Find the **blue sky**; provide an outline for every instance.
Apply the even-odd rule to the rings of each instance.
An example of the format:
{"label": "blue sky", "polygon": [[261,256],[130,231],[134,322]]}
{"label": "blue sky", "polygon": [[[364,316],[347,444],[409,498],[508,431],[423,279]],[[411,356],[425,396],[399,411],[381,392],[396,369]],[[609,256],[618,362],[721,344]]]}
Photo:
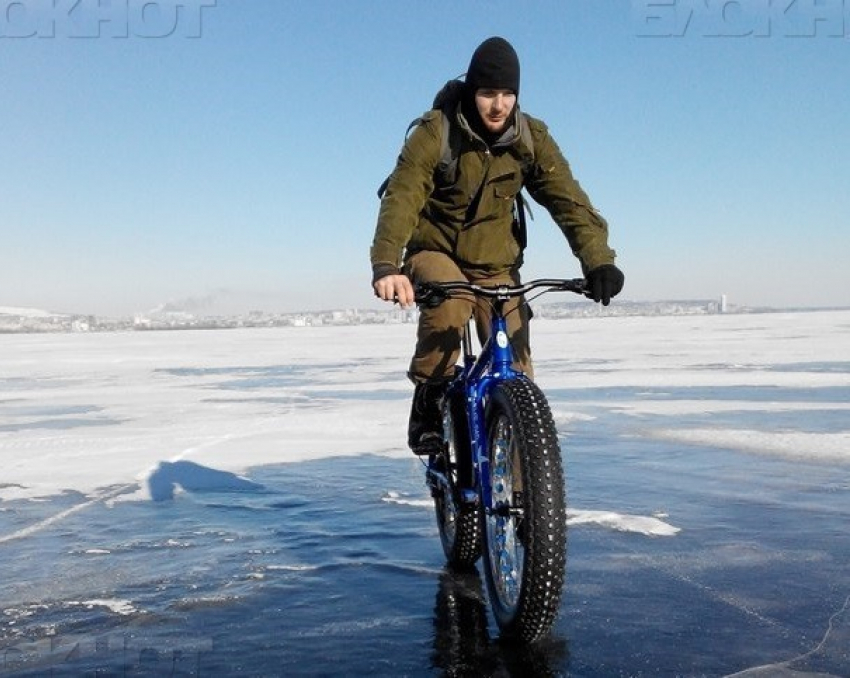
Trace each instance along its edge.
{"label": "blue sky", "polygon": [[[132,314],[169,302],[189,308],[297,310],[372,306],[368,252],[378,207],[375,191],[395,161],[408,121],[425,110],[442,82],[464,72],[474,46],[490,35],[503,35],[516,46],[523,68],[520,102],[524,110],[546,121],[585,189],[611,226],[611,240],[627,278],[623,298],[634,300],[714,298],[726,293],[732,304],[787,306],[850,305],[850,190],[850,92],[850,3],[827,23],[812,22],[802,1],[792,14],[763,15],[765,0],[740,1],[763,35],[746,34],[748,15],[726,17],[727,36],[717,36],[717,18],[691,0],[653,10],[642,0],[591,0],[410,2],[402,0],[206,0],[198,37],[190,37],[191,3],[183,7],[172,35],[144,38],[137,22],[120,39],[118,21],[100,23],[101,37],[89,37],[94,0],[82,2],[72,22],[33,23],[39,0],[12,9],[0,31],[0,144],[0,304],[110,315]],[[524,276],[576,276],[580,270],[560,233],[541,208],[536,208]],[[111,0],[132,7],[139,0]]]}

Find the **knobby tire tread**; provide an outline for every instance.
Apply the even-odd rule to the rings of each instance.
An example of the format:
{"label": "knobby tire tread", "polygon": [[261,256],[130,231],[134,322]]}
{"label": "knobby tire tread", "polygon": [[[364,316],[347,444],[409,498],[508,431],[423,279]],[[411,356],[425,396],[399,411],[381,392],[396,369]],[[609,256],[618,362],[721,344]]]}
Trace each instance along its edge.
{"label": "knobby tire tread", "polygon": [[[565,578],[566,560],[566,494],[562,461],[557,431],[546,397],[536,384],[525,378],[498,383],[491,392],[487,416],[488,431],[500,411],[505,413],[512,425],[513,435],[520,443],[520,460],[523,488],[524,519],[526,535],[523,582],[519,599],[513,617],[498,609],[494,610],[503,635],[528,643],[536,641],[549,631],[558,615]],[[488,557],[486,566],[492,601],[496,600]]]}
{"label": "knobby tire tread", "polygon": [[[445,511],[442,505],[442,498],[435,497],[435,507],[442,545],[448,564],[461,569],[472,567],[480,557],[482,550],[482,537],[478,505],[465,504],[460,502],[456,485],[452,481],[451,488],[455,496],[456,515],[455,522],[455,533],[452,539],[445,531]],[[456,454],[457,460],[461,466],[456,470],[462,486],[468,486],[472,476],[470,445],[463,400],[452,398],[449,404],[449,412],[450,424],[453,428],[455,444],[460,448]]]}

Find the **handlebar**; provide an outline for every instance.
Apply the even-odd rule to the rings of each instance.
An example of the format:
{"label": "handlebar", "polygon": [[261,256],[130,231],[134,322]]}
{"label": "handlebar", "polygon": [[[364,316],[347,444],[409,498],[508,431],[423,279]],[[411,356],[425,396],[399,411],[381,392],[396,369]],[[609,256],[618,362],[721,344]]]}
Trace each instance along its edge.
{"label": "handlebar", "polygon": [[500,285],[488,287],[461,281],[453,282],[430,282],[418,283],[415,287],[415,300],[417,304],[432,307],[438,305],[447,299],[458,296],[458,293],[470,293],[476,296],[503,301],[515,297],[521,296],[533,290],[543,288],[544,292],[553,291],[567,291],[579,294],[586,295],[588,291],[585,279],[536,279],[520,285]]}

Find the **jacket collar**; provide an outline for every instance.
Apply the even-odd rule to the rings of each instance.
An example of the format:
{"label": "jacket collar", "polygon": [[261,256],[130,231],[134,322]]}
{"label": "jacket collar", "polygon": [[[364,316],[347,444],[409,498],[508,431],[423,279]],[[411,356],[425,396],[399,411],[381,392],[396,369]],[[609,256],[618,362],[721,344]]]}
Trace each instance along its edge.
{"label": "jacket collar", "polygon": [[462,107],[459,102],[456,108],[455,118],[461,129],[467,136],[477,143],[491,149],[504,149],[518,144],[521,137],[519,126],[526,123],[520,111],[519,104],[515,105],[513,116],[513,121],[493,143],[489,144],[478,134],[473,130],[463,112]]}

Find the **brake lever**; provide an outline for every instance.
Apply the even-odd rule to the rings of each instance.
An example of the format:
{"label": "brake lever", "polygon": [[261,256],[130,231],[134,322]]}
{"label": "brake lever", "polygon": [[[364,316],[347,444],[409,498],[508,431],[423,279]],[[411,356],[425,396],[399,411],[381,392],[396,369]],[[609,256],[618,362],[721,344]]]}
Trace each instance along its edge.
{"label": "brake lever", "polygon": [[445,301],[448,297],[448,293],[437,286],[426,283],[420,283],[416,285],[414,298],[417,305],[426,308],[435,308]]}

